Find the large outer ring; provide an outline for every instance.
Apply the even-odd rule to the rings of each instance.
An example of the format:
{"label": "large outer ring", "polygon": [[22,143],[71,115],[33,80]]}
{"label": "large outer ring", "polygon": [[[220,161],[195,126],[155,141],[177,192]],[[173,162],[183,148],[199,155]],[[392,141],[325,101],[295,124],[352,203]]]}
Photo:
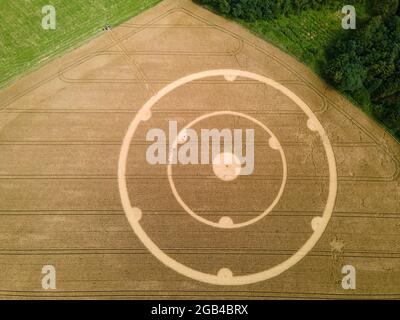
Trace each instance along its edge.
{"label": "large outer ring", "polygon": [[[159,259],[162,263],[179,273],[190,278],[203,282],[218,285],[242,285],[254,283],[272,278],[282,273],[294,265],[307,255],[319,240],[325,230],[330,219],[334,208],[337,192],[337,174],[336,163],[332,146],[324,129],[319,121],[311,110],[298,96],[282,85],[273,80],[263,76],[245,71],[227,69],[206,71],[190,75],[177,80],[163,88],[156,94],[141,108],[129,127],[122,144],[118,165],[118,183],[122,204],[127,217],[130,224],[136,234],[149,251]],[[256,80],[271,86],[284,94],[299,106],[308,117],[312,128],[319,133],[327,156],[329,171],[329,191],[326,205],[317,227],[312,235],[298,251],[288,259],[273,267],[264,271],[248,275],[234,276],[223,276],[222,273],[215,275],[204,273],[186,266],[170,257],[161,250],[148,236],[139,223],[140,217],[132,207],[130,201],[126,183],[126,163],[129,151],[130,143],[139,123],[148,119],[151,115],[151,107],[163,97],[175,89],[187,83],[207,77],[215,77],[217,76],[223,76],[227,79],[235,79],[237,76]]]}
{"label": "large outer ring", "polygon": [[[282,162],[282,181],[277,195],[269,207],[258,216],[254,218],[244,222],[225,226],[220,224],[219,222],[212,222],[198,215],[186,204],[180,196],[173,181],[172,166],[170,162],[168,163],[167,172],[168,179],[173,195],[184,210],[194,218],[199,221],[210,226],[218,228],[228,229],[241,228],[252,224],[262,219],[273,210],[273,209],[279,201],[284,191],[287,179],[287,163],[285,154],[279,141],[273,132],[265,125],[253,117],[238,112],[228,111],[216,111],[218,112],[209,113],[197,118],[180,130],[182,131],[189,128],[203,120],[214,116],[225,115],[231,115],[244,118],[258,125],[272,137],[278,145],[278,150],[280,154]],[[177,140],[175,140],[170,149],[169,154],[177,145]]]}

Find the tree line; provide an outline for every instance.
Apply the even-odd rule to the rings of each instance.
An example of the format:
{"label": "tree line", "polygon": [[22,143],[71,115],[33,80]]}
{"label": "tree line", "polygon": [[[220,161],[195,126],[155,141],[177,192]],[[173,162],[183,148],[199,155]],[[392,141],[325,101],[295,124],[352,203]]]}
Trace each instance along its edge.
{"label": "tree line", "polygon": [[[221,13],[228,16],[249,21],[253,21],[261,19],[274,19],[283,16],[287,16],[291,14],[297,14],[303,11],[311,9],[318,9],[324,7],[334,7],[343,6],[345,2],[338,0],[193,0],[197,3],[208,6]],[[345,4],[351,4],[360,3],[364,0],[347,0]]]}
{"label": "tree line", "polygon": [[371,17],[362,22],[359,28],[346,32],[333,43],[327,51],[327,61],[324,75],[326,80],[342,92],[350,96],[364,109],[386,125],[396,137],[400,137],[400,11],[399,0],[373,0],[371,4]]}

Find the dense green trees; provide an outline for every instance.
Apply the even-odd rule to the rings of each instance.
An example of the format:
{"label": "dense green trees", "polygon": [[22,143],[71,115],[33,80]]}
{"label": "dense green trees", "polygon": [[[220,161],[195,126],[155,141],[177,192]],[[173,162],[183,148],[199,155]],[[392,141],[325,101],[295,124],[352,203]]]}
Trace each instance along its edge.
{"label": "dense green trees", "polygon": [[341,91],[349,95],[365,109],[369,111],[390,128],[395,135],[400,136],[400,17],[395,15],[398,8],[398,1],[380,0],[381,5],[374,8],[374,12],[380,12],[381,14],[373,17],[362,27],[337,40],[327,52],[328,60],[325,70],[326,79]]}
{"label": "dense green trees", "polygon": [[373,15],[377,16],[379,15],[385,17],[395,15],[399,6],[399,0],[372,0],[371,3],[371,8]]}

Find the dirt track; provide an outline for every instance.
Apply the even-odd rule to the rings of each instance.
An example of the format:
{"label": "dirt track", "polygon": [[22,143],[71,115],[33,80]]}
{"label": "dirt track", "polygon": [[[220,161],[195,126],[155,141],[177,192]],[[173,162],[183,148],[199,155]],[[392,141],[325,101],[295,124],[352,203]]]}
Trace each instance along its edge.
{"label": "dirt track", "polygon": [[[268,298],[275,297],[312,298],[371,297],[400,298],[400,145],[369,118],[328,87],[300,63],[236,25],[186,1],[166,0],[156,7],[55,61],[0,92],[0,296],[4,298],[54,297],[131,298]],[[322,237],[308,255],[288,270],[272,279],[245,286],[218,286],[201,283],[181,275],[166,267],[146,249],[132,230],[122,208],[117,180],[118,158],[123,138],[136,113],[153,94],[172,81],[189,74],[212,69],[240,69],[269,77],[285,86],[306,102],[326,130],[335,154],[338,192],[332,217]],[[140,126],[131,144],[127,168],[127,184],[131,202],[143,210],[142,226],[156,244],[170,256],[184,264],[206,273],[215,274],[223,267],[229,267],[235,275],[255,273],[272,267],[293,255],[312,234],[311,221],[324,210],[329,189],[329,171],[324,149],[319,139],[307,127],[307,117],[295,103],[271,87],[242,78],[230,83],[221,77],[205,79],[185,85],[164,98],[154,107],[151,119]],[[180,128],[204,113],[227,110],[248,114],[267,125],[279,139],[287,157],[288,179],[284,194],[271,214],[251,226],[230,230],[217,229],[200,223],[184,211],[175,199],[168,183],[165,166],[151,166],[145,161],[146,143],[144,138],[148,128],[166,128],[168,120],[177,120]],[[273,201],[281,182],[282,164],[278,154],[267,147],[265,133],[256,130],[255,172],[252,176],[239,178],[229,183],[216,179],[209,166],[175,166],[174,182],[185,202],[201,216],[213,221],[228,215],[236,222],[246,221],[260,214]],[[250,123],[238,117],[220,116],[204,122],[202,128],[248,128]],[[41,288],[41,268],[49,263],[57,269],[57,290],[47,292]],[[357,290],[343,291],[341,267],[350,264],[357,269]]]}

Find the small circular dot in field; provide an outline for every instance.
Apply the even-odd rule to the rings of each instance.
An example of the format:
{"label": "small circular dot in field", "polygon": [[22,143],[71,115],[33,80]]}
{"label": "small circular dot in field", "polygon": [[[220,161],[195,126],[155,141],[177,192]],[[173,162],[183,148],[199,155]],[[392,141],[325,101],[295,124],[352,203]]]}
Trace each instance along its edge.
{"label": "small circular dot in field", "polygon": [[227,279],[232,278],[233,276],[233,274],[231,270],[227,268],[221,268],[218,272],[217,276],[220,278]]}
{"label": "small circular dot in field", "polygon": [[145,110],[147,111],[143,112],[142,119],[142,121],[148,121],[152,116],[151,110]]}
{"label": "small circular dot in field", "polygon": [[268,142],[269,142],[269,146],[273,149],[275,150],[279,150],[280,148],[280,144],[278,140],[276,138],[272,137],[271,137]]}
{"label": "small circular dot in field", "polygon": [[311,224],[313,231],[316,231],[319,227],[320,226],[322,221],[322,217],[314,217],[311,222]]}
{"label": "small circular dot in field", "polygon": [[128,218],[131,218],[137,221],[141,220],[142,216],[142,210],[140,208],[136,207],[132,207],[128,213]]}
{"label": "small circular dot in field", "polygon": [[237,76],[235,75],[225,74],[227,75],[224,75],[225,80],[230,81],[228,82],[232,82],[236,80]]}
{"label": "small circular dot in field", "polygon": [[235,154],[231,153],[219,153],[213,160],[213,170],[215,175],[220,179],[224,181],[231,181],[235,179],[240,175],[241,169],[241,165],[239,160]]}
{"label": "small circular dot in field", "polygon": [[226,217],[222,217],[219,221],[219,225],[223,228],[229,228],[234,225],[234,224],[231,218],[224,216]]}
{"label": "small circular dot in field", "polygon": [[178,143],[181,144],[185,143],[188,139],[187,131],[185,129],[181,131],[178,135]]}
{"label": "small circular dot in field", "polygon": [[312,131],[316,131],[318,130],[318,126],[314,120],[310,119],[308,119],[307,123],[307,127]]}

